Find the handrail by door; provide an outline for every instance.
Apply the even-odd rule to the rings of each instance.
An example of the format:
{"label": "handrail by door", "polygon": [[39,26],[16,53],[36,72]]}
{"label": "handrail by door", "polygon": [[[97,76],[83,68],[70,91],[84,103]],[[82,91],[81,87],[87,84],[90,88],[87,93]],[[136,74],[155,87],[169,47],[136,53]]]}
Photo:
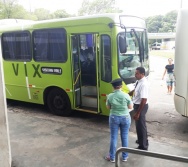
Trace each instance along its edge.
{"label": "handrail by door", "polygon": [[119,153],[123,152],[127,152],[140,155],[144,156],[148,156],[151,157],[164,159],[169,160],[181,162],[186,163],[188,163],[188,157],[177,156],[173,155],[160,153],[148,151],[135,149],[131,148],[123,147],[121,147],[117,149],[115,156],[115,167],[119,167],[119,159],[118,157]]}

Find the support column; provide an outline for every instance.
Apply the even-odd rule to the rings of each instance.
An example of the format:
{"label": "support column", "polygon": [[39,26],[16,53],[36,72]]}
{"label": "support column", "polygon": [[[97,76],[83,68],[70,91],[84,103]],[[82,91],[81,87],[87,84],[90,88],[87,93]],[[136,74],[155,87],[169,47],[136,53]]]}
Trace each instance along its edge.
{"label": "support column", "polygon": [[10,143],[9,132],[9,126],[8,121],[7,108],[5,96],[5,91],[4,78],[2,62],[2,55],[1,44],[0,47],[0,167],[11,167],[11,160],[12,162],[11,155]]}

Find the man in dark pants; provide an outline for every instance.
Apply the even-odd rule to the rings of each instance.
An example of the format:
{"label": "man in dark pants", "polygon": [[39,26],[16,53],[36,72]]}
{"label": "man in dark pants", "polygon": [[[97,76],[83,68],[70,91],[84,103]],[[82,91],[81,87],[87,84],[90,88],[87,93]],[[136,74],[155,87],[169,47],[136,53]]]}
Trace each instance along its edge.
{"label": "man in dark pants", "polygon": [[148,142],[147,129],[145,117],[148,109],[148,100],[147,102],[148,96],[148,83],[146,78],[145,77],[145,70],[143,67],[139,67],[136,69],[135,76],[138,81],[136,83],[135,89],[129,93],[131,95],[132,93],[133,97],[134,109],[135,113],[133,117],[135,119],[137,136],[138,138],[137,143],[140,145],[136,148],[139,149],[144,150],[148,150]]}

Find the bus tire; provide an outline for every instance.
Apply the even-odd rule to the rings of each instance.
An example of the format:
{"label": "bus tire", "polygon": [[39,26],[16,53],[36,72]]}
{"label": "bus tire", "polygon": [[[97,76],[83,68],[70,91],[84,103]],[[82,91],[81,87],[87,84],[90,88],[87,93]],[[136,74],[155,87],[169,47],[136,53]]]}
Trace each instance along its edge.
{"label": "bus tire", "polygon": [[47,97],[47,105],[49,109],[53,114],[61,116],[69,116],[71,113],[72,112],[71,107],[70,101],[68,95],[62,90],[58,88],[53,88],[49,93]]}

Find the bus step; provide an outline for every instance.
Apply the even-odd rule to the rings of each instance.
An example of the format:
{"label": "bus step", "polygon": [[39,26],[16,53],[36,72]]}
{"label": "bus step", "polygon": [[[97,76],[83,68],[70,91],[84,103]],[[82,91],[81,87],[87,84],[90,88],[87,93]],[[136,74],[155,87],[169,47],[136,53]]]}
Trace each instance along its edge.
{"label": "bus step", "polygon": [[97,98],[97,95],[83,95],[84,97],[93,98]]}
{"label": "bus step", "polygon": [[97,106],[98,102],[98,100],[96,95],[90,95],[86,96],[82,96],[82,106],[88,107],[97,108],[98,104]]}
{"label": "bus step", "polygon": [[97,113],[98,112],[97,108],[92,107],[80,106],[82,107],[78,107],[80,108],[75,110],[79,110],[92,113]]}

